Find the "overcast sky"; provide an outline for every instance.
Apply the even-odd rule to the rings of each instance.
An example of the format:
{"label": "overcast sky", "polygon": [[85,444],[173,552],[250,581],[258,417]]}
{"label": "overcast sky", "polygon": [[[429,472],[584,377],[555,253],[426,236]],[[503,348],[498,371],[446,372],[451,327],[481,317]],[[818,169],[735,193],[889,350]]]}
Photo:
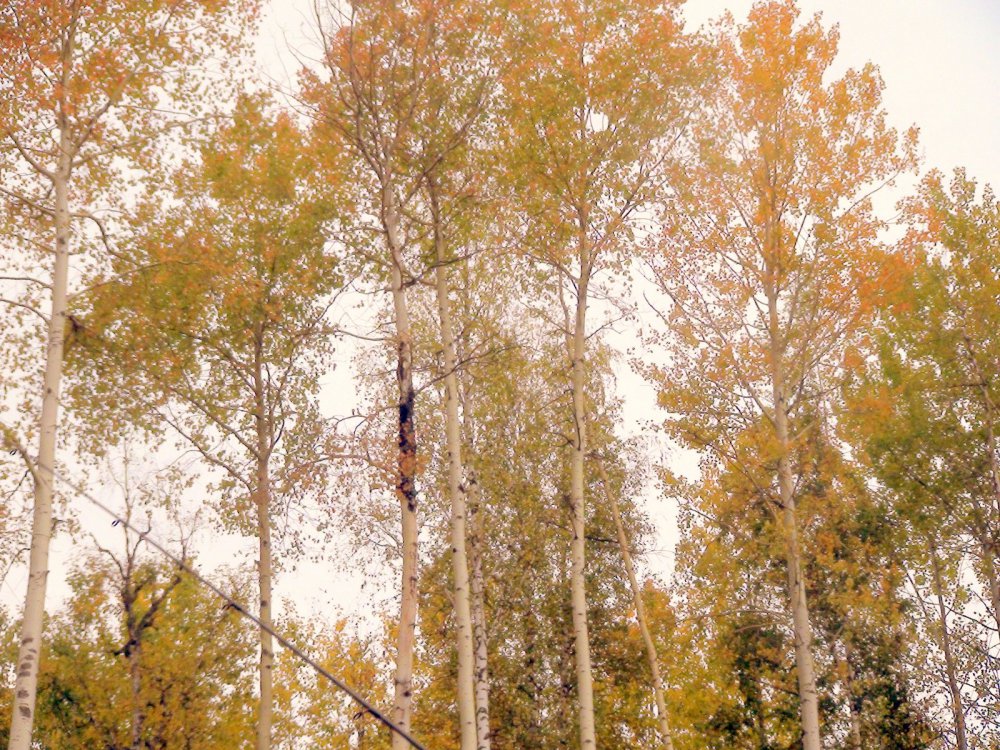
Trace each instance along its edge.
{"label": "overcast sky", "polygon": [[[837,23],[841,34],[839,63],[845,67],[857,67],[869,61],[878,65],[886,85],[884,100],[892,122],[901,129],[915,123],[920,128],[924,168],[937,167],[949,173],[954,166],[965,166],[979,181],[1000,184],[1000,69],[1000,4],[994,0],[799,0],[804,17],[820,12],[826,25]],[[751,1],[689,0],[685,11],[692,27],[727,10],[740,20],[751,6]]]}

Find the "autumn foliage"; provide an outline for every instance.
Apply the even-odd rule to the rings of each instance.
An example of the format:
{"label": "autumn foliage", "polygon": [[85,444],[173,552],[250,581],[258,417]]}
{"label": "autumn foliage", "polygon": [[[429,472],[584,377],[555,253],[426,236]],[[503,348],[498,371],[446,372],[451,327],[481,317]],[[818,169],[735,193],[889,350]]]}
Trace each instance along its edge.
{"label": "autumn foliage", "polygon": [[[0,8],[0,309],[0,563],[26,598],[2,609],[4,738],[10,748],[195,749],[508,750],[664,748],[668,750],[988,750],[1000,743],[1000,307],[1000,201],[965,170],[917,176],[917,130],[894,121],[876,65],[840,66],[838,29],[787,0],[758,0],[743,20],[724,15],[696,31],[674,0],[367,0],[314,3],[296,82],[279,88],[251,60],[260,8],[250,0],[15,0]],[[656,403],[639,425],[628,422],[644,389]],[[95,507],[124,508],[112,525]],[[232,593],[217,601],[206,579]],[[278,646],[285,638],[315,661]]]}

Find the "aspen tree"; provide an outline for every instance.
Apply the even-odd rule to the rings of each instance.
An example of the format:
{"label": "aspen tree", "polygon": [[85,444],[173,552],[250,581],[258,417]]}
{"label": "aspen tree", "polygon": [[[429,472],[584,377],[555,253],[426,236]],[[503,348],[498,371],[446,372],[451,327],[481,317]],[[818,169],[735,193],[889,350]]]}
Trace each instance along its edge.
{"label": "aspen tree", "polygon": [[[352,243],[369,262],[368,272],[381,281],[387,278],[392,301],[398,402],[398,446],[396,492],[400,505],[402,536],[402,578],[393,720],[405,730],[411,723],[413,660],[418,599],[417,396],[414,381],[414,333],[411,318],[411,289],[430,268],[435,269],[439,327],[445,356],[446,421],[452,518],[453,572],[459,669],[457,689],[462,750],[476,750],[485,740],[477,729],[474,681],[474,656],[466,546],[466,504],[461,449],[455,348],[451,326],[448,276],[452,250],[446,246],[451,199],[442,193],[454,179],[450,173],[452,158],[465,149],[482,116],[492,77],[487,60],[478,59],[473,50],[485,51],[484,41],[496,35],[491,16],[496,10],[473,2],[448,3],[435,1],[424,3],[375,2],[356,5],[345,14],[331,6],[332,19],[319,18],[324,45],[323,60],[329,81],[309,80],[304,97],[312,108],[319,129],[330,132],[358,158],[358,201],[371,221],[361,229],[379,234],[384,245],[382,254]],[[422,232],[429,233],[430,254],[420,257]],[[405,740],[394,735],[393,748],[405,747]]]}
{"label": "aspen tree", "polygon": [[[0,128],[5,148],[19,159],[29,177],[3,186],[4,198],[27,206],[44,216],[54,239],[51,255],[52,268],[41,407],[37,431],[39,440],[29,572],[9,748],[27,750],[31,741],[52,522],[53,489],[70,272],[71,246],[80,220],[97,225],[102,237],[106,228],[86,203],[102,192],[114,192],[117,175],[114,157],[134,157],[166,123],[157,98],[171,98],[180,106],[190,106],[191,79],[185,72],[186,59],[215,47],[237,58],[238,38],[256,14],[252,0],[214,5],[182,0],[109,4],[84,0],[55,0],[51,2],[14,2],[0,11],[0,75],[5,93],[0,108]],[[198,29],[189,34],[176,34],[179,27]]]}
{"label": "aspen tree", "polygon": [[636,616],[643,641],[652,678],[652,684],[657,711],[660,740],[664,750],[674,750],[665,694],[665,689],[661,673],[657,651],[648,620],[630,549],[630,541],[623,524],[618,501],[601,458],[597,457],[595,461],[605,498],[609,504],[614,522],[619,547],[632,592]]}
{"label": "aspen tree", "polygon": [[912,165],[912,142],[900,152],[897,134],[887,126],[881,104],[881,80],[871,64],[828,83],[823,79],[836,54],[837,32],[824,30],[816,18],[799,26],[794,1],[755,3],[745,24],[734,28],[730,19],[723,22],[716,41],[721,75],[692,131],[695,160],[688,167],[688,181],[664,207],[664,238],[652,260],[656,282],[672,303],[663,320],[675,333],[669,348],[674,363],[659,375],[661,402],[672,414],[667,429],[693,446],[708,450],[711,460],[729,461],[741,430],[759,430],[775,477],[762,486],[782,531],[789,614],[792,618],[804,750],[821,748],[819,707],[793,453],[807,426],[794,420],[810,397],[809,380],[836,378],[837,357],[869,314],[874,296],[892,283],[893,264],[885,262],[876,236],[882,224],[873,213],[868,192]]}
{"label": "aspen tree", "polygon": [[[890,499],[900,531],[898,545],[918,605],[910,626],[927,633],[937,652],[927,655],[936,668],[929,670],[953,709],[951,722],[956,744],[967,743],[996,721],[996,714],[983,699],[997,681],[995,634],[1000,627],[997,551],[1000,538],[1000,504],[997,499],[996,392],[993,370],[996,354],[996,303],[1000,209],[990,187],[981,188],[964,170],[956,170],[949,183],[935,170],[927,175],[904,205],[908,231],[896,249],[907,270],[905,281],[882,312],[846,394],[852,434],[874,479]],[[965,578],[956,572],[966,567],[975,575]],[[974,685],[979,689],[963,693],[961,685]]]}
{"label": "aspen tree", "polygon": [[[130,571],[123,557],[121,570],[105,553],[87,553],[69,573],[70,596],[65,606],[51,618],[40,672],[35,737],[39,747],[78,750],[105,747],[139,750],[150,747],[182,747],[199,750],[244,746],[253,733],[252,677],[255,635],[234,610],[220,610],[218,599],[185,575],[173,586],[177,571],[148,559],[137,559]],[[137,741],[133,696],[141,710],[141,734]],[[169,588],[153,615],[149,615],[151,604]],[[229,579],[228,590],[239,590],[239,580]],[[131,639],[137,634],[141,640],[135,645]],[[146,627],[134,629],[143,620]]]}
{"label": "aspen tree", "polygon": [[[270,114],[262,97],[241,97],[231,122],[214,130],[211,145],[204,145],[199,163],[183,163],[174,176],[174,201],[161,206],[162,188],[141,209],[127,264],[119,264],[119,273],[88,297],[87,323],[93,343],[79,367],[85,376],[73,395],[96,408],[92,422],[107,430],[124,409],[129,419],[150,430],[168,429],[201,456],[206,467],[219,472],[220,516],[229,527],[254,534],[258,543],[257,572],[260,620],[272,623],[274,561],[272,512],[281,505],[317,497],[324,492],[325,461],[315,450],[323,438],[317,404],[316,367],[330,353],[331,337],[325,315],[339,287],[336,258],[325,251],[325,223],[337,215],[339,193],[328,184],[317,190],[319,176],[297,130],[286,113]],[[274,647],[270,633],[260,630],[258,750],[271,746]],[[293,551],[310,532],[302,527],[285,539]]]}
{"label": "aspen tree", "polygon": [[564,308],[564,321],[557,327],[565,345],[572,418],[570,431],[571,599],[580,745],[583,750],[596,749],[593,684],[585,584],[586,548],[585,457],[587,453],[587,391],[588,310],[599,273],[622,269],[622,257],[633,237],[634,219],[662,185],[665,164],[673,157],[669,146],[682,119],[687,57],[676,3],[607,1],[598,3],[548,2],[535,7],[529,16],[532,32],[525,55],[511,72],[508,95],[518,199],[528,216],[530,253],[539,268],[551,269],[559,289],[556,294]]}

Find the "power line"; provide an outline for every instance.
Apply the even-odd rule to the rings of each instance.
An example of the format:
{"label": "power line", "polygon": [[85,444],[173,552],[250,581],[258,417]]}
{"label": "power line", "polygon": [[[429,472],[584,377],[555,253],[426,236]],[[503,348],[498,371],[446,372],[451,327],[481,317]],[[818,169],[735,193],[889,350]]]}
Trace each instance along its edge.
{"label": "power line", "polygon": [[57,472],[51,471],[52,476],[66,485],[78,494],[112,518],[114,524],[119,524],[137,534],[140,539],[148,544],[227,603],[231,607],[253,623],[261,630],[268,633],[285,649],[294,655],[348,696],[378,721],[400,736],[415,750],[428,750],[425,746],[397,725],[358,693],[316,662],[301,649],[253,614],[242,604],[200,574],[184,560],[176,556],[157,540],[134,526],[128,521],[88,492]]}

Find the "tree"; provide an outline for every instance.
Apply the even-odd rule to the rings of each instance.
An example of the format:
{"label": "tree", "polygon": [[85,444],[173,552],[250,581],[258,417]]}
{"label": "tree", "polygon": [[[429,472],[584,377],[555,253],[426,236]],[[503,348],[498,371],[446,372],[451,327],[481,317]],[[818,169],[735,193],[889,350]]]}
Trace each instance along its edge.
{"label": "tree", "polygon": [[[235,612],[220,608],[218,599],[185,575],[150,560],[128,555],[117,562],[134,559],[134,566],[120,568],[106,554],[88,553],[69,577],[72,593],[66,607],[51,620],[39,680],[35,740],[39,748],[74,750],[97,747],[121,749],[186,747],[192,750],[219,750],[244,747],[252,729],[251,682],[253,635]],[[142,719],[136,724],[135,706],[141,709]],[[133,627],[144,620],[142,629]]]}
{"label": "tree", "polygon": [[[283,651],[277,662],[275,746],[282,750],[292,750],[306,746],[348,750],[386,750],[390,747],[389,733],[342,693],[335,691],[311,669]],[[375,636],[364,636],[354,630],[344,618],[329,622],[298,618],[293,615],[283,619],[280,628],[300,643],[309,643],[321,664],[363,694],[376,705],[383,705],[388,701],[389,689],[384,662],[387,654],[380,629]]]}
{"label": "tree", "polygon": [[[957,170],[949,186],[938,172],[929,173],[905,205],[909,231],[898,247],[910,273],[883,313],[865,352],[868,366],[858,372],[847,393],[854,435],[872,474],[892,502],[896,522],[902,530],[900,548],[910,578],[919,616],[912,625],[926,631],[937,652],[928,656],[940,665],[951,710],[956,746],[969,746],[969,736],[996,721],[988,706],[996,695],[988,686],[996,682],[996,633],[1000,632],[1000,587],[996,566],[1000,528],[993,364],[995,360],[997,230],[1000,225],[1000,210],[990,188],[980,191],[963,170]],[[970,564],[973,578],[964,580],[960,570]]]}
{"label": "tree", "polygon": [[656,283],[673,305],[663,317],[671,366],[650,371],[661,387],[661,404],[668,410],[667,431],[690,447],[705,451],[705,461],[739,467],[752,481],[782,529],[789,609],[794,619],[796,666],[804,748],[820,749],[820,717],[806,581],[793,453],[811,428],[801,417],[802,408],[837,380],[843,348],[869,314],[875,292],[892,282],[893,267],[878,248],[877,233],[882,225],[872,210],[869,191],[911,165],[912,142],[901,152],[880,104],[882,83],[872,65],[825,84],[824,77],[836,55],[837,32],[824,30],[817,18],[798,26],[794,2],[757,2],[744,25],[734,28],[730,18],[723,22],[717,34],[719,77],[691,132],[694,161],[688,166],[689,180],[663,208],[664,236],[651,260]]}
{"label": "tree", "polygon": [[[456,189],[462,191],[461,156],[482,116],[492,76],[489,61],[471,51],[486,51],[494,10],[476,2],[376,2],[353,5],[348,14],[331,7],[331,19],[319,19],[324,44],[323,59],[327,81],[309,75],[304,98],[313,109],[318,129],[346,146],[357,160],[359,218],[356,230],[380,237],[381,252],[370,252],[367,241],[345,240],[368,261],[367,273],[381,286],[387,281],[392,296],[398,416],[397,496],[400,506],[402,534],[402,587],[393,720],[406,731],[410,726],[414,643],[418,600],[417,433],[415,425],[417,393],[414,383],[414,336],[411,320],[411,288],[435,268],[439,326],[445,358],[450,489],[452,500],[453,576],[457,617],[456,642],[461,667],[457,683],[462,750],[486,746],[476,719],[472,633],[465,535],[465,499],[458,418],[457,365],[450,322],[448,268],[453,261],[450,235]],[[404,741],[396,735],[393,748],[402,748]]]}
{"label": "tree", "polygon": [[[227,525],[254,532],[258,541],[259,617],[266,624],[271,624],[273,564],[271,515],[324,492],[325,438],[316,400],[318,372],[330,350],[332,329],[324,318],[340,283],[335,260],[325,249],[325,224],[336,214],[338,195],[315,169],[311,155],[300,147],[301,135],[287,114],[268,115],[266,102],[257,96],[241,98],[231,122],[220,128],[202,149],[200,163],[184,163],[177,174],[174,201],[164,205],[158,195],[139,213],[129,257],[118,274],[86,298],[89,309],[80,313],[90,332],[88,357],[82,360],[77,399],[98,407],[93,423],[112,430],[123,415],[154,430],[168,428],[200,454],[208,467],[219,472],[220,513]],[[270,634],[260,630],[258,750],[269,748],[273,692],[273,646]],[[287,539],[293,552],[308,532]]]}
{"label": "tree", "polygon": [[[575,689],[574,642],[569,593],[571,518],[568,501],[569,399],[562,377],[562,347],[551,341],[547,325],[525,314],[519,303],[533,283],[525,273],[495,273],[496,258],[481,254],[458,273],[473,277],[456,299],[455,317],[464,364],[461,381],[465,436],[476,449],[468,452],[467,466],[474,476],[482,534],[482,566],[489,637],[491,744],[496,749],[574,746],[579,735],[574,716]],[[587,579],[591,641],[594,645],[595,706],[598,742],[608,747],[639,748],[658,741],[641,636],[626,616],[633,605],[615,537],[613,516],[604,502],[595,508],[588,527],[590,554]],[[424,548],[425,570],[420,609],[422,641],[417,675],[424,686],[414,720],[422,736],[447,738],[455,716],[450,694],[457,667],[450,649],[451,601],[444,583],[450,552],[442,534],[448,492],[442,481],[424,483],[427,541]],[[614,442],[610,432],[620,417],[611,391],[612,371],[606,346],[592,346],[589,381],[591,445],[602,452],[611,472],[622,475],[626,449]],[[642,549],[648,531],[629,499],[622,497],[622,519],[634,549]],[[440,441],[429,445],[427,476],[431,478],[446,460]],[[588,475],[588,490],[601,492],[597,475]],[[428,417],[423,430],[436,435],[438,424]],[[418,361],[429,354],[418,344]]]}
{"label": "tree", "polygon": [[656,645],[651,633],[642,592],[638,581],[630,547],[631,543],[622,521],[619,504],[602,460],[598,457],[596,462],[601,484],[613,518],[619,547],[632,592],[637,621],[642,637],[652,678],[652,684],[657,711],[660,739],[665,750],[673,750],[673,745],[664,687]]}
{"label": "tree", "polygon": [[[193,104],[183,96],[192,91],[190,79],[184,72],[187,60],[213,48],[231,52],[256,11],[252,1],[214,4],[176,0],[107,4],[80,0],[44,2],[14,2],[0,12],[0,44],[6,50],[0,69],[5,94],[0,109],[0,125],[7,152],[15,152],[25,172],[13,179],[7,173],[2,195],[40,215],[47,230],[53,234],[51,278],[45,285],[50,295],[41,406],[37,432],[39,440],[29,572],[10,746],[12,750],[27,750],[30,743],[41,642],[49,542],[52,530],[52,507],[59,401],[66,328],[70,257],[75,221],[82,219],[96,224],[103,235],[103,223],[87,206],[90,197],[115,183],[115,158],[133,155],[163,124],[161,99]],[[174,34],[178,27],[189,27],[190,34]]]}
{"label": "tree", "polygon": [[573,396],[570,465],[570,504],[573,520],[571,581],[580,741],[583,750],[596,748],[592,668],[587,616],[585,466],[587,453],[587,391],[588,309],[598,274],[622,269],[622,256],[634,238],[636,219],[662,185],[665,163],[672,157],[670,145],[683,118],[687,52],[675,3],[610,1],[598,3],[552,2],[536,7],[523,21],[531,28],[526,49],[507,81],[507,104],[516,195],[529,228],[528,245],[538,268],[550,269],[564,318],[553,325],[564,345],[569,366],[567,380]]}

